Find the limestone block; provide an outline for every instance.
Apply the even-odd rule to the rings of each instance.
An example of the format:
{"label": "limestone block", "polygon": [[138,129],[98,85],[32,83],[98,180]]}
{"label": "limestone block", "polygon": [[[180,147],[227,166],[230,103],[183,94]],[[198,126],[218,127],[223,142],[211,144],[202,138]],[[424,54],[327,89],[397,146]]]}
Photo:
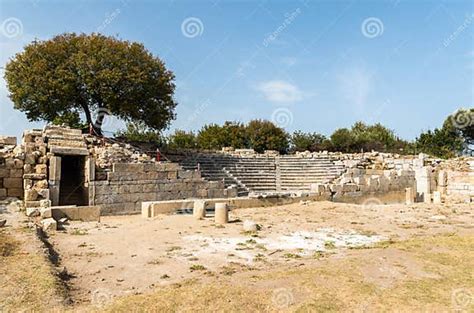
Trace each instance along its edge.
{"label": "limestone block", "polygon": [[34,183],[32,179],[24,179],[23,182],[23,188],[25,189],[29,189],[33,188]]}
{"label": "limestone block", "polygon": [[433,203],[436,204],[441,204],[442,200],[441,199],[441,192],[437,191],[434,191],[433,194]]}
{"label": "limestone block", "polygon": [[39,189],[38,191],[37,189],[38,196],[44,199],[49,199],[50,197],[50,193],[49,189]]}
{"label": "limestone block", "polygon": [[243,224],[243,230],[246,232],[254,232],[258,231],[258,224],[253,221],[249,220],[245,220]]}
{"label": "limestone block", "polygon": [[40,212],[38,208],[36,207],[27,207],[26,210],[26,215],[29,217],[35,217],[40,215]]}
{"label": "limestone block", "polygon": [[22,178],[23,176],[23,169],[12,169],[11,168],[9,177],[16,178]]}
{"label": "limestone block", "polygon": [[31,164],[24,164],[23,170],[25,174],[29,174],[33,172],[33,168]]}
{"label": "limestone block", "polygon": [[409,205],[413,204],[415,198],[415,194],[413,188],[406,188],[405,190],[406,200],[405,200],[407,205]]}
{"label": "limestone block", "polygon": [[10,177],[10,170],[9,170],[5,168],[6,169],[0,169],[0,179],[8,177]]}
{"label": "limestone block", "polygon": [[40,211],[40,216],[43,218],[52,218],[52,212],[51,208],[41,208]]}
{"label": "limestone block", "polygon": [[34,185],[33,187],[37,189],[48,189],[49,185],[48,186],[48,181],[44,179],[40,180],[35,181]]}
{"label": "limestone block", "polygon": [[6,198],[7,196],[7,190],[3,188],[0,188],[0,198]]}
{"label": "limestone block", "polygon": [[29,164],[32,165],[36,164],[36,156],[32,154],[27,153],[25,156],[25,164]]}
{"label": "limestone block", "polygon": [[8,189],[13,188],[15,188],[22,189],[23,185],[23,181],[22,178],[4,178],[3,183],[4,187]]}
{"label": "limestone block", "polygon": [[224,224],[228,223],[229,219],[228,214],[228,210],[227,203],[216,203],[215,206],[215,223],[220,224]]}
{"label": "limestone block", "polygon": [[36,190],[34,189],[28,189],[27,191],[26,189],[24,193],[25,197],[25,201],[36,201],[38,198],[38,194]]}
{"label": "limestone block", "polygon": [[45,200],[41,200],[39,201],[40,205],[38,205],[42,208],[48,208],[52,206],[51,200],[47,199],[43,199]]}
{"label": "limestone block", "polygon": [[35,166],[35,173],[45,175],[47,175],[47,166],[44,164],[39,164]]}
{"label": "limestone block", "polygon": [[0,136],[0,145],[16,145],[17,143],[17,139],[16,137],[6,136]]}
{"label": "limestone block", "polygon": [[205,208],[206,204],[206,202],[202,200],[196,200],[195,202],[194,200],[193,213],[194,218],[198,219],[202,219],[205,218],[206,214]]}
{"label": "limestone block", "polygon": [[42,219],[41,223],[43,231],[56,231],[57,229],[57,221],[52,218],[47,218],[43,220]]}

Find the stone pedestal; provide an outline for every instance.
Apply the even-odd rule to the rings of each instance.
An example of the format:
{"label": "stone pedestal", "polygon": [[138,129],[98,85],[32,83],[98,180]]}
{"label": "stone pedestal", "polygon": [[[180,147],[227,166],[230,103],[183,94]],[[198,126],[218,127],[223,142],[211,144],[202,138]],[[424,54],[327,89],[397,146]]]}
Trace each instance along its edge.
{"label": "stone pedestal", "polygon": [[433,193],[433,203],[436,204],[440,204],[442,203],[441,198],[441,193],[440,191],[436,191],[434,192]]}
{"label": "stone pedestal", "polygon": [[414,191],[413,188],[407,188],[405,189],[406,199],[406,204],[409,205],[413,204],[415,197]]}
{"label": "stone pedestal", "polygon": [[220,224],[224,224],[228,223],[229,220],[228,215],[228,208],[226,203],[216,203],[215,206],[215,223]]}
{"label": "stone pedestal", "polygon": [[205,218],[206,213],[205,210],[205,201],[200,200],[196,200],[195,202],[194,200],[193,213],[194,218],[198,219],[202,219]]}

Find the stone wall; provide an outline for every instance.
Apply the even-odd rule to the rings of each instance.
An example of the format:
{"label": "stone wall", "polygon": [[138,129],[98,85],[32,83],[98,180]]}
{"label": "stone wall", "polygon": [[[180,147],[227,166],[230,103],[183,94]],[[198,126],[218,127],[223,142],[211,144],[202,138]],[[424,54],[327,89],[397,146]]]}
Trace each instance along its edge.
{"label": "stone wall", "polygon": [[224,189],[224,182],[209,182],[201,178],[199,171],[188,171],[181,169],[177,163],[115,163],[112,167],[112,171],[108,172],[106,180],[98,181],[91,181],[89,188],[89,203],[92,205],[100,205],[102,208],[102,215],[139,213],[141,209],[141,203],[147,201],[156,201],[195,198],[218,198],[237,197],[237,192],[236,188],[230,188]]}
{"label": "stone wall", "polygon": [[400,199],[404,198],[405,188],[414,188],[416,183],[415,178],[415,172],[408,170],[387,170],[359,169],[354,168],[349,170],[333,183],[329,184],[316,184],[312,186],[312,191],[322,195],[330,193],[334,201],[354,201],[359,198],[370,198],[385,194],[400,194]]}
{"label": "stone wall", "polygon": [[23,178],[24,155],[20,147],[16,146],[17,141],[16,137],[12,137],[0,136],[0,200],[4,200],[8,197],[23,198]]}

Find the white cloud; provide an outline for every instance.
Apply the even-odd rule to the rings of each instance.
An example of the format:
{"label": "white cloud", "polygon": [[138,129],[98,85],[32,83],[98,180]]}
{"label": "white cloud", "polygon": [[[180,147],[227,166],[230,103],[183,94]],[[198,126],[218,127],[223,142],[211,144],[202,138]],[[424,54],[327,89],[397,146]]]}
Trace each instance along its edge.
{"label": "white cloud", "polygon": [[299,101],[303,99],[303,94],[297,86],[285,81],[279,80],[274,80],[261,83],[257,86],[257,90],[263,93],[263,95],[268,101],[280,103],[291,103]]}
{"label": "white cloud", "polygon": [[359,109],[365,105],[367,101],[368,96],[372,89],[372,74],[364,68],[354,68],[344,71],[338,75],[338,79],[340,88],[343,95],[351,104],[355,104]]}

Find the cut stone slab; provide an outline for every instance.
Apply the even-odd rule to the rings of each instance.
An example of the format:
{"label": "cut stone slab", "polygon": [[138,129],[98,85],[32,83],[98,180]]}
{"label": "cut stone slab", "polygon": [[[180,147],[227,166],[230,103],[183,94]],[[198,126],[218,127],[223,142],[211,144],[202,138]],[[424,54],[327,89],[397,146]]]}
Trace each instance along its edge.
{"label": "cut stone slab", "polygon": [[258,225],[253,221],[249,220],[245,220],[243,224],[243,227],[244,231],[249,232],[254,232],[258,231]]}
{"label": "cut stone slab", "polygon": [[26,210],[26,215],[29,217],[35,217],[40,215],[40,212],[38,208],[34,207],[27,207]]}
{"label": "cut stone slab", "polygon": [[57,230],[57,221],[52,218],[49,218],[42,220],[41,223],[43,231],[53,231]]}
{"label": "cut stone slab", "polygon": [[52,218],[52,212],[51,208],[41,208],[40,210],[40,214],[42,218]]}
{"label": "cut stone slab", "polygon": [[52,216],[55,220],[59,220],[66,217],[69,220],[78,220],[86,222],[96,221],[100,221],[100,210],[101,212],[100,206],[58,206],[50,208],[52,212]]}
{"label": "cut stone slab", "polygon": [[195,202],[194,200],[193,213],[194,218],[198,219],[202,219],[205,218],[206,212],[205,210],[206,202],[202,200],[196,200]]}

